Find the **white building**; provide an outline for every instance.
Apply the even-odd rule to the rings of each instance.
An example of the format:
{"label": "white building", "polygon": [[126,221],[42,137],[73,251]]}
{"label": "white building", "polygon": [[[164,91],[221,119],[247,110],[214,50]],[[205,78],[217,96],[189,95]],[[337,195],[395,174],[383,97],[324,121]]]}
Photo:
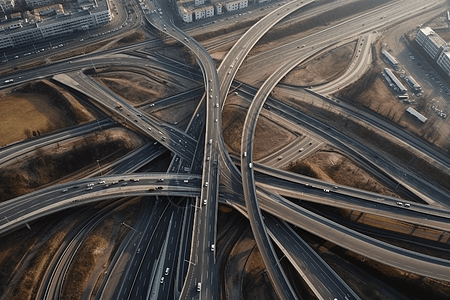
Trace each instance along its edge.
{"label": "white building", "polygon": [[223,13],[222,7],[223,9],[223,7],[221,3],[215,3],[214,5],[216,9],[216,14],[219,15]]}
{"label": "white building", "polygon": [[437,63],[446,73],[446,74],[450,76],[450,47],[446,46],[440,54],[437,59]]}
{"label": "white building", "polygon": [[427,121],[427,118],[418,112],[413,108],[412,107],[408,107],[407,112],[414,116],[415,117],[423,123]]}
{"label": "white building", "polygon": [[407,90],[406,89],[403,85],[392,72],[392,71],[387,68],[385,68],[384,71],[386,75],[394,85],[394,88],[399,91],[399,92],[403,94],[406,93]]}
{"label": "white building", "polygon": [[421,45],[424,50],[435,60],[438,56],[442,50],[445,45],[446,47],[446,42],[437,34],[429,27],[427,27],[423,29],[420,29],[415,39],[418,44]]}
{"label": "white building", "polygon": [[233,0],[225,2],[225,7],[228,12],[246,8],[248,5],[248,0]]}
{"label": "white building", "polygon": [[193,21],[193,14],[191,10],[187,8],[182,5],[178,5],[178,12],[180,16],[183,20],[184,22],[189,23]]}
{"label": "white building", "polygon": [[197,8],[193,10],[193,13],[195,17],[195,21],[196,20],[204,19],[205,17],[205,10],[202,8]]}
{"label": "white building", "polygon": [[195,16],[195,20],[198,20],[214,16],[214,7],[211,5],[207,6],[202,6],[194,9],[193,12]]}
{"label": "white building", "polygon": [[192,6],[190,5],[197,6],[203,5],[205,4],[205,0],[178,0],[177,3],[178,6],[182,6],[181,5],[188,7],[186,6]]}
{"label": "white building", "polygon": [[4,29],[0,34],[0,48],[14,47],[20,45],[31,43],[50,37],[61,35],[100,26],[111,21],[113,16],[110,12],[107,0],[97,0],[97,6],[90,10],[86,10],[79,13],[62,15],[58,15],[38,23],[32,24],[22,27],[12,29],[10,28]]}

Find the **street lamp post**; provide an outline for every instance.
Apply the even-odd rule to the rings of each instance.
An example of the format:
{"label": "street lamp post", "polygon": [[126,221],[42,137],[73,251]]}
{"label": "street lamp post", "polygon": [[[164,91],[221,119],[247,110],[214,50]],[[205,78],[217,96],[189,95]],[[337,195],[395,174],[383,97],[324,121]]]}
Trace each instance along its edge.
{"label": "street lamp post", "polygon": [[127,224],[124,222],[121,223],[121,224],[127,227],[136,232],[140,235],[141,235],[141,232],[138,231],[131,226]]}
{"label": "street lamp post", "polygon": [[98,167],[101,175],[102,177],[102,173],[101,169],[98,158],[96,161],[97,161]]}

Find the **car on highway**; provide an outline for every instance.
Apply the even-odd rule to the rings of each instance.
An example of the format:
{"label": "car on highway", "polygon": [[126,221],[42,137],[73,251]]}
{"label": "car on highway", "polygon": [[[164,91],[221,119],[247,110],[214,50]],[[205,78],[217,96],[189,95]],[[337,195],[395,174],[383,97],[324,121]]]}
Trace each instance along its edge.
{"label": "car on highway", "polygon": [[189,181],[188,180],[184,180],[184,183],[188,183]]}
{"label": "car on highway", "polygon": [[252,169],[253,164],[251,163],[249,163],[249,168]]}
{"label": "car on highway", "polygon": [[160,281],[161,284],[165,283],[164,282],[164,277],[162,277]]}
{"label": "car on highway", "polygon": [[207,199],[204,199],[203,201],[203,205],[207,205]]}
{"label": "car on highway", "polygon": [[68,192],[68,189],[64,189],[63,188],[62,193],[64,193]]}
{"label": "car on highway", "polygon": [[204,186],[207,187],[208,187],[208,182],[205,182]]}
{"label": "car on highway", "polygon": [[214,252],[215,250],[215,246],[213,243],[211,246],[211,251]]}
{"label": "car on highway", "polygon": [[200,292],[201,290],[201,282],[198,282],[197,287],[197,292]]}
{"label": "car on highway", "polygon": [[166,276],[169,274],[170,268],[166,268],[165,273]]}

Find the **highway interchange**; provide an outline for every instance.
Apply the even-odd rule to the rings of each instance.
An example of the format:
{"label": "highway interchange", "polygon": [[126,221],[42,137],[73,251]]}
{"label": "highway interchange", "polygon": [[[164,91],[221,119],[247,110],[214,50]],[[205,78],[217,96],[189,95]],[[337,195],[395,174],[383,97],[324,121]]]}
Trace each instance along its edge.
{"label": "highway interchange", "polygon": [[[443,1],[424,4],[418,0],[407,10],[401,1],[396,1],[295,42],[246,59],[249,52],[263,35],[278,22],[296,10],[302,10],[316,1],[290,1],[269,13],[252,27],[235,43],[218,68],[204,47],[174,25],[170,12],[144,15],[149,25],[188,47],[196,56],[201,72],[205,93],[185,133],[144,113],[82,73],[93,64],[116,64],[141,65],[143,59],[110,53],[57,63],[42,68],[38,77],[52,76],[57,81],[89,97],[99,106],[124,120],[132,128],[158,142],[147,145],[149,153],[162,153],[163,148],[175,154],[168,173],[131,173],[143,159],[136,153],[130,155],[131,164],[123,169],[117,168],[111,175],[94,177],[47,188],[0,204],[0,210],[6,217],[0,223],[0,234],[4,234],[38,218],[67,208],[114,198],[145,196],[166,196],[186,199],[183,210],[158,200],[154,207],[146,206],[148,215],[161,217],[136,224],[128,240],[130,245],[123,244],[123,252],[134,243],[134,255],[126,259],[118,256],[116,265],[111,265],[108,279],[102,287],[101,299],[137,299],[141,298],[218,299],[218,277],[215,255],[217,211],[219,202],[231,205],[248,217],[274,289],[280,299],[298,299],[272,246],[271,238],[295,267],[319,299],[359,299],[358,295],[329,268],[285,222],[300,227],[345,248],[391,266],[435,279],[450,281],[450,262],[386,244],[321,217],[283,198],[285,196],[374,214],[447,231],[449,226],[448,196],[446,192],[381,156],[374,163],[372,150],[336,132],[331,133],[327,126],[311,120],[269,97],[272,90],[289,71],[312,54],[342,39],[359,38],[361,53],[341,80],[311,90],[317,95],[330,94],[340,86],[352,83],[364,72],[370,53],[371,31]],[[398,206],[396,199],[327,183],[282,171],[253,161],[253,140],[257,119],[265,103],[270,103],[271,111],[287,122],[310,132],[313,142],[318,144],[324,140],[337,146],[367,167],[400,184],[421,200],[440,207],[413,203],[409,209]],[[243,129],[239,170],[226,150],[221,131],[221,113],[238,70],[246,74],[258,71],[261,65],[277,68],[257,90],[246,90],[252,100]],[[21,144],[22,150],[3,148],[0,163],[4,164],[38,146],[86,133],[100,126],[111,126],[111,119],[101,121],[44,139]],[[419,146],[419,151],[432,157],[445,168],[450,167],[449,158],[400,133],[405,142]],[[145,63],[186,77],[192,75],[173,64],[168,68],[162,59]],[[15,84],[35,79],[34,71],[24,71],[14,75]],[[129,279],[120,284],[115,273]],[[379,15],[387,13],[391,17],[380,20]],[[43,299],[55,299],[43,291]],[[159,43],[151,40],[149,46]]]}

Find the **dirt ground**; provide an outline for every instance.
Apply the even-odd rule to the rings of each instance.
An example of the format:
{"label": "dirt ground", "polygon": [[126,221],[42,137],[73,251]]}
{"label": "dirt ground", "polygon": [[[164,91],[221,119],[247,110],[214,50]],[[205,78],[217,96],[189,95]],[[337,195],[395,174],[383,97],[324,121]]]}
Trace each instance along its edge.
{"label": "dirt ground", "polygon": [[93,291],[93,296],[99,287],[97,283],[102,281],[106,271],[117,247],[130,229],[121,225],[122,221],[128,224],[133,224],[138,216],[140,204],[139,201],[133,201],[114,211],[87,236],[81,245],[68,272],[62,296],[65,299],[88,299],[90,295],[85,294],[88,291]]}
{"label": "dirt ground", "polygon": [[258,247],[255,247],[251,253],[245,266],[245,271],[243,285],[243,299],[255,299],[274,300],[278,299],[273,289],[268,276],[266,272],[266,268],[260,253]]}
{"label": "dirt ground", "polygon": [[286,168],[290,171],[314,177],[328,182],[340,184],[361,189],[386,195],[401,198],[398,194],[386,187],[372,176],[345,156],[331,148],[332,149],[319,151],[293,164],[291,164]]}
{"label": "dirt ground", "polygon": [[[277,151],[291,142],[297,137],[294,134],[284,127],[274,122],[265,115],[261,115],[258,120],[254,140],[254,160],[257,160]],[[247,107],[245,107],[232,100],[225,106],[222,115],[222,128],[223,136],[228,152],[239,156],[241,150],[242,130],[246,115]]]}
{"label": "dirt ground", "polygon": [[290,72],[287,75],[280,83],[299,86],[312,86],[322,84],[328,82],[341,75],[345,72],[351,60],[356,47],[356,42],[347,44],[318,55],[296,67]]}
{"label": "dirt ground", "polygon": [[0,111],[2,111],[2,117],[0,120],[0,146],[4,146],[8,144],[36,136],[70,126],[94,120],[94,115],[72,96],[61,88],[45,80],[40,81],[20,86],[14,89],[2,90],[0,96]]}
{"label": "dirt ground", "polygon": [[155,117],[159,119],[165,123],[170,124],[182,130],[185,130],[194,112],[197,107],[200,100],[199,98],[194,98],[190,99],[187,99],[184,101],[175,105],[170,106],[155,110],[148,106],[148,110],[143,109],[144,112],[151,113]]}
{"label": "dirt ground", "polygon": [[67,180],[85,176],[85,172],[98,168],[97,159],[99,164],[105,164],[110,162],[138,147],[144,143],[143,139],[134,133],[122,128],[113,128],[81,137],[66,143],[59,143],[50,148],[43,149],[39,148],[25,160],[19,160],[18,162],[0,170],[0,201],[4,201],[33,191],[51,184],[61,183]]}
{"label": "dirt ground", "polygon": [[164,98],[197,86],[197,84],[181,78],[172,77],[155,70],[148,71],[146,70],[142,70],[122,68],[122,70],[117,70],[114,68],[100,72],[96,75],[95,79],[100,82],[125,99],[129,101],[134,105],[142,105],[146,103],[150,103],[158,99]]}
{"label": "dirt ground", "polygon": [[[82,218],[87,218],[100,208],[91,207],[87,211],[83,208],[71,209],[51,215],[31,224],[31,232],[25,228],[6,236],[2,237],[2,242],[0,246],[0,276],[1,280],[0,295],[0,300],[18,300],[35,299],[38,286],[51,259],[57,250],[63,243],[68,233],[75,228]],[[115,243],[119,242],[129,230],[126,226],[111,225],[112,220],[119,225],[123,220],[132,225],[140,207],[135,202],[127,205],[115,211],[88,236],[75,257],[78,272],[89,270],[96,267],[92,260],[88,261],[90,248],[92,257],[98,261],[107,255],[106,263],[102,265],[105,269],[113,252]],[[66,286],[73,289],[74,293],[69,295],[64,294],[64,299],[72,299],[71,296],[82,291],[77,284],[80,273],[74,275],[73,268],[68,272],[72,272],[65,281]],[[89,277],[85,274],[80,274],[84,279]]]}

